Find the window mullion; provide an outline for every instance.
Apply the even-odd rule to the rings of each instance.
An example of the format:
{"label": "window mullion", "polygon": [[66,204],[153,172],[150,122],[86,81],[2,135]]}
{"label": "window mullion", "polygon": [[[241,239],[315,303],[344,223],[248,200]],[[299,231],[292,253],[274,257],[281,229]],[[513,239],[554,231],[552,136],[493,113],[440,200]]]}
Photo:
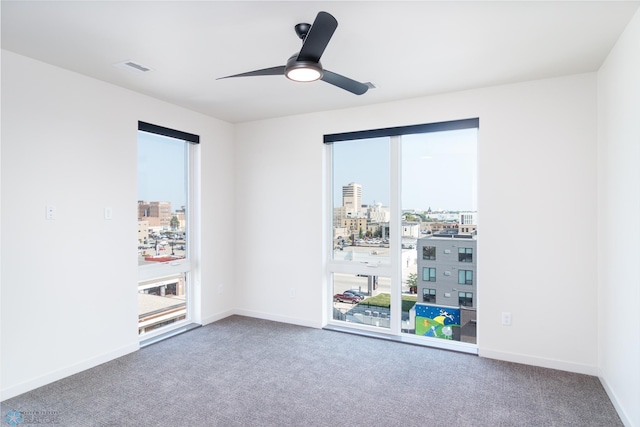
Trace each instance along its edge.
{"label": "window mullion", "polygon": [[[401,269],[402,253],[401,219],[402,215],[401,208],[401,136],[390,136],[390,203],[390,237],[389,241],[390,247],[391,280],[390,295],[391,313],[401,313],[401,287],[402,273]],[[397,315],[391,316],[390,329],[393,334],[399,334],[401,329],[401,318]]]}

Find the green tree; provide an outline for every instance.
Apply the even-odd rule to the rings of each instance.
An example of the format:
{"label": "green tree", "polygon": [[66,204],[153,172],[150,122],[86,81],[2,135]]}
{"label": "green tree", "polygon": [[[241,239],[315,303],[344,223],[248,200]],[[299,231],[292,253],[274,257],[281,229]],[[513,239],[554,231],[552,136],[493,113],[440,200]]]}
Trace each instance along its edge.
{"label": "green tree", "polygon": [[407,283],[409,286],[410,293],[417,293],[417,289],[418,277],[417,273],[409,273],[407,281]]}
{"label": "green tree", "polygon": [[171,227],[174,231],[178,229],[180,224],[179,220],[176,215],[171,218],[170,225]]}

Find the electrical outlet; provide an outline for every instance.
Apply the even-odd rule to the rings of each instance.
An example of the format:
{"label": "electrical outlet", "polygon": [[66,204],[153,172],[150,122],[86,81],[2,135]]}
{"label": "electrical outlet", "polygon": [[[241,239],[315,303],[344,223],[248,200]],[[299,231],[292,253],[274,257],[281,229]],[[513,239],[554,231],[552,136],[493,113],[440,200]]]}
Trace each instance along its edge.
{"label": "electrical outlet", "polygon": [[512,322],[512,316],[510,312],[502,312],[502,325],[505,326],[511,326]]}
{"label": "electrical outlet", "polygon": [[221,294],[224,292],[224,286],[223,284],[219,284],[218,287],[218,293]]}
{"label": "electrical outlet", "polygon": [[107,220],[112,220],[113,218],[113,211],[111,207],[105,207],[104,210],[104,219]]}
{"label": "electrical outlet", "polygon": [[296,292],[295,288],[290,288],[289,294],[290,296],[290,298],[295,298],[296,294]]}

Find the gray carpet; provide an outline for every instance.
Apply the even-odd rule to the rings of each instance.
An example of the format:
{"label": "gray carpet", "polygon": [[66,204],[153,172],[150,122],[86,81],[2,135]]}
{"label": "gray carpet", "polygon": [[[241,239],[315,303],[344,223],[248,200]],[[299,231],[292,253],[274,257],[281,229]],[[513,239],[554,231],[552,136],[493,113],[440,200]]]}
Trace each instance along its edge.
{"label": "gray carpet", "polygon": [[10,409],[24,412],[49,411],[58,425],[68,426],[371,426],[618,426],[622,424],[600,383],[595,377],[485,359],[474,356],[341,333],[235,316],[220,321],[150,346],[129,355],[2,402],[2,422]]}

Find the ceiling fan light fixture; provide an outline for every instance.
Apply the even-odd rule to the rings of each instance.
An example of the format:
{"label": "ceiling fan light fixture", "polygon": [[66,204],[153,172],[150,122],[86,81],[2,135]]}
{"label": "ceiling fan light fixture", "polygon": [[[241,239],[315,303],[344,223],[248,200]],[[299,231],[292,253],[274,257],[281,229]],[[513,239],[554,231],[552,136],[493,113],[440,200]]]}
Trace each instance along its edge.
{"label": "ceiling fan light fixture", "polygon": [[293,55],[289,60],[285,69],[285,76],[292,81],[301,82],[312,82],[321,79],[323,75],[323,70],[321,64],[317,62],[298,60],[296,59],[297,55]]}
{"label": "ceiling fan light fixture", "polygon": [[287,70],[286,75],[288,79],[298,82],[310,82],[318,80],[322,77],[322,72],[315,68],[300,67],[289,70]]}

